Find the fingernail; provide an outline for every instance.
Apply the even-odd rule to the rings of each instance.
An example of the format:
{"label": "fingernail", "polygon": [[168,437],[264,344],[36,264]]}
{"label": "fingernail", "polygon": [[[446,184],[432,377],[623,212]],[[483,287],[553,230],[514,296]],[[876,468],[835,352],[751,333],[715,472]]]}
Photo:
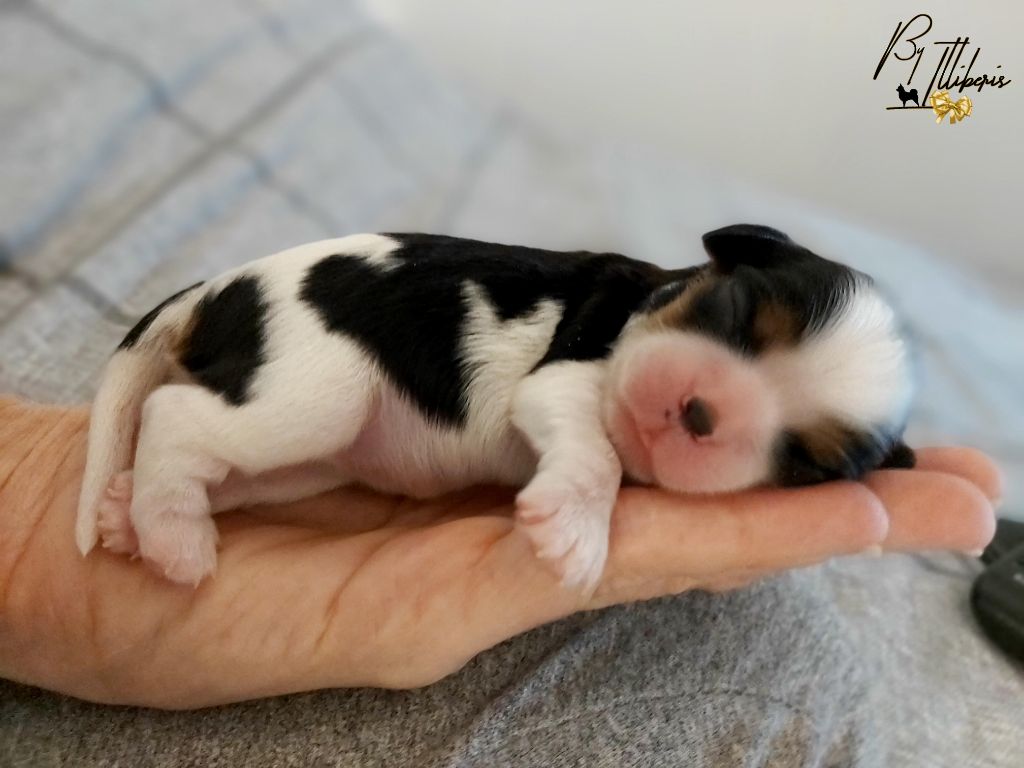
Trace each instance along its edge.
{"label": "fingernail", "polygon": [[861,554],[866,556],[873,557],[881,557],[883,553],[883,549],[881,545],[872,545],[862,550]]}
{"label": "fingernail", "polygon": [[966,554],[972,557],[981,557],[985,551],[983,547],[979,549],[976,549],[967,551]]}

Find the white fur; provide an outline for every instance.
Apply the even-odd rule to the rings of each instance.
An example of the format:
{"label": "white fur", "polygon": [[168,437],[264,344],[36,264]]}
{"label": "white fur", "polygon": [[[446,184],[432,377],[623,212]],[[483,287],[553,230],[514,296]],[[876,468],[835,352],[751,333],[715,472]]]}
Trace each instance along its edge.
{"label": "white fur", "polygon": [[911,395],[911,379],[905,341],[898,335],[894,313],[873,287],[862,281],[857,284],[848,305],[820,331],[793,349],[766,354],[757,364],[774,390],[783,412],[782,421],[793,428],[809,424],[823,415],[834,415],[862,428],[896,425],[905,417]]}
{"label": "white fur", "polygon": [[490,454],[505,447],[485,444],[508,431],[514,386],[526,377],[545,353],[561,316],[562,308],[559,303],[549,300],[541,301],[531,313],[522,317],[504,321],[500,319],[482,287],[467,280],[463,287],[464,298],[469,307],[461,345],[461,359],[476,372],[469,382],[467,431],[477,433],[485,445],[480,446],[485,454]]}

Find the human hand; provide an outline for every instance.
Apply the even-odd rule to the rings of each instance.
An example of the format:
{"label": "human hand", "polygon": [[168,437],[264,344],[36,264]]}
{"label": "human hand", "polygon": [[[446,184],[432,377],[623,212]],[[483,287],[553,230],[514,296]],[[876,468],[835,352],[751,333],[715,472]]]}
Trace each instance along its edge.
{"label": "human hand", "polygon": [[459,669],[474,655],[520,632],[578,611],[693,589],[727,589],[771,573],[877,547],[890,551],[942,549],[978,550],[994,533],[992,501],[1000,492],[999,474],[987,457],[965,448],[919,450],[917,470],[875,472],[864,484],[838,483],[797,490],[756,490],[727,496],[686,498],[640,487],[622,490],[613,518],[608,565],[595,595],[564,590],[512,525],[513,491],[482,488],[431,501],[414,501],[346,488],[299,502],[218,515],[221,544],[218,573],[195,589],[170,584],[137,562],[99,550],[82,559],[74,545],[74,518],[85,454],[86,410],[35,406],[0,398],[0,675],[100,702],[188,708],[326,687],[357,686],[411,687],[425,685]]}

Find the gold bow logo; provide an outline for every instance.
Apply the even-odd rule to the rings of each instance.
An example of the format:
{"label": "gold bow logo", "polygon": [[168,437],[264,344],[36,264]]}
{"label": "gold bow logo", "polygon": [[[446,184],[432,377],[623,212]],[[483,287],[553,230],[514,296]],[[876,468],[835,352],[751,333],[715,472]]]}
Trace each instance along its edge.
{"label": "gold bow logo", "polygon": [[950,97],[948,91],[937,91],[930,96],[931,105],[937,117],[936,123],[941,123],[948,113],[951,125],[963,119],[972,114],[973,106],[972,101],[965,96],[955,102]]}

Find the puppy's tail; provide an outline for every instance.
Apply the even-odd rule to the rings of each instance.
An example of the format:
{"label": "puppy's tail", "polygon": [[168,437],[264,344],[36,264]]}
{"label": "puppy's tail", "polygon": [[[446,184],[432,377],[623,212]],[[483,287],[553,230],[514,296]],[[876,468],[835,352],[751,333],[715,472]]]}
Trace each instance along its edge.
{"label": "puppy's tail", "polygon": [[188,327],[195,308],[204,293],[197,284],[170,297],[141,319],[124,339],[108,363],[91,410],[86,466],[81,489],[76,525],[76,544],[84,556],[92,549],[98,538],[97,514],[100,503],[110,481],[115,474],[131,466],[136,432],[139,424],[143,402],[151,391],[166,380],[173,365],[173,352]]}

